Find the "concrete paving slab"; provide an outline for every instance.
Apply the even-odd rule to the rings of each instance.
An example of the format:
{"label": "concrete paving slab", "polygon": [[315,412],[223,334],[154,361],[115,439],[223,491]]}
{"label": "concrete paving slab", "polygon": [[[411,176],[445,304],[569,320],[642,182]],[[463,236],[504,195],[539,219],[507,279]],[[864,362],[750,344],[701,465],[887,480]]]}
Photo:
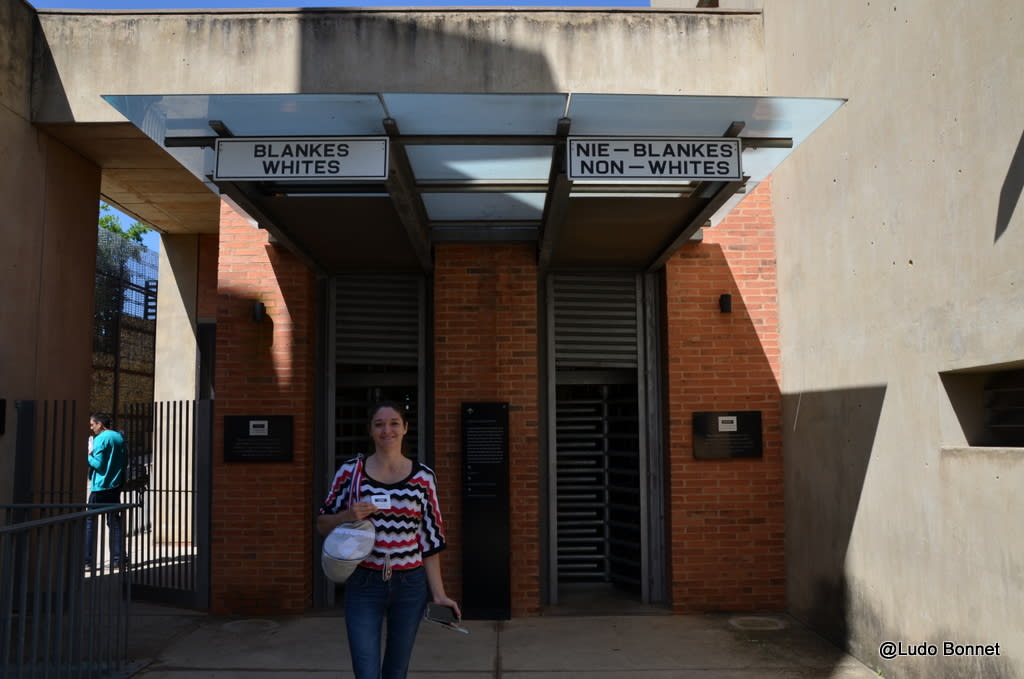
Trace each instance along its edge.
{"label": "concrete paving slab", "polygon": [[701,616],[667,616],[612,616],[560,618],[532,618],[511,621],[501,638],[502,668],[508,671],[570,670],[575,671],[633,671],[637,670],[779,668],[786,667],[786,661],[774,657],[759,646],[741,638],[720,619]]}
{"label": "concrete paving slab", "polygon": [[210,618],[194,630],[177,638],[166,647],[157,660],[160,665],[171,667],[190,667],[206,670],[255,670],[282,672],[287,670],[318,671],[336,671],[349,665],[342,621],[339,617],[306,616],[290,618]]}
{"label": "concrete paving slab", "polygon": [[[654,670],[600,670],[545,672],[507,672],[501,674],[502,679],[811,679],[803,674],[789,670],[767,670],[759,668],[744,670],[698,669]],[[815,679],[827,679],[822,677],[815,676]]]}
{"label": "concrete paving slab", "polygon": [[467,635],[448,630],[433,624],[422,623],[410,666],[411,673],[427,673],[441,671],[458,674],[461,679],[464,673],[482,672],[487,677],[494,677],[498,648],[499,630],[502,623],[486,621],[464,621],[463,626],[471,632]]}
{"label": "concrete paving slab", "polygon": [[154,661],[174,640],[196,631],[207,618],[205,613],[172,607],[133,602],[130,608],[130,616],[128,622],[128,651],[133,667],[143,667]]}
{"label": "concrete paving slab", "polygon": [[[635,616],[561,616],[520,618],[509,621],[467,621],[468,636],[425,623],[421,628],[412,660],[410,679],[575,679],[873,679],[876,674],[785,615],[742,617],[724,615],[643,615]],[[232,618],[170,612],[154,607],[133,616],[128,648],[133,664],[128,676],[150,679],[250,679],[254,674],[284,679],[324,676],[351,678],[343,617],[333,612],[283,618]]]}

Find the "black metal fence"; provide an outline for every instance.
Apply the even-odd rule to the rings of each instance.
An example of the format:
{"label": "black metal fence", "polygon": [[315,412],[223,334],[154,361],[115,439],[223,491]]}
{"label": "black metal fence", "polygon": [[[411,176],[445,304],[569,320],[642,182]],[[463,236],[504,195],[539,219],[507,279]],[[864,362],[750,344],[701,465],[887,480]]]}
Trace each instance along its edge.
{"label": "black metal fence", "polygon": [[[135,598],[201,609],[209,607],[212,400],[138,403],[128,408],[122,426],[129,454],[128,483],[123,487],[125,554],[131,565],[130,575]],[[74,401],[17,401],[14,503],[21,505],[74,505],[86,500],[88,468],[86,461],[87,438],[84,426],[88,416]],[[98,521],[96,527],[97,569],[109,565],[105,521]],[[80,566],[84,559],[71,554]]]}
{"label": "black metal fence", "polygon": [[44,677],[104,678],[122,676],[128,665],[127,640],[131,582],[127,570],[110,571],[101,567],[84,568],[86,521],[94,521],[98,528],[101,564],[106,540],[103,528],[107,515],[124,514],[129,505],[88,506],[81,504],[21,504],[0,506],[4,520],[0,530],[0,676],[12,679]]}
{"label": "black metal fence", "polygon": [[135,404],[127,410],[125,434],[130,446],[136,478],[145,478],[146,482],[125,499],[135,503],[132,525],[136,531],[131,541],[133,563],[132,580],[136,596],[151,601],[171,603],[202,609],[209,607],[212,401],[202,400]]}
{"label": "black metal fence", "polygon": [[67,400],[37,401],[20,400],[16,402],[16,448],[13,491],[13,502],[20,504],[73,504],[85,500],[85,487],[88,471],[86,456],[88,432],[86,428],[88,413],[80,411],[75,401]]}

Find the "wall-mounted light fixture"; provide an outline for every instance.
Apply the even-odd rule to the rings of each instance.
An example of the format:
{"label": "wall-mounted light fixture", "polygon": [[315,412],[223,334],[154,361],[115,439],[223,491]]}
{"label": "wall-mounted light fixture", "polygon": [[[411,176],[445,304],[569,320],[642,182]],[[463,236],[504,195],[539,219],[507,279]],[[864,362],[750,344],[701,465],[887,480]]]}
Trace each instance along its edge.
{"label": "wall-mounted light fixture", "polygon": [[258,302],[254,302],[252,309],[252,317],[253,321],[258,323],[262,321],[266,315],[266,311],[264,303],[256,301]]}
{"label": "wall-mounted light fixture", "polygon": [[731,294],[726,293],[719,296],[719,306],[721,313],[731,313],[732,309],[732,299]]}

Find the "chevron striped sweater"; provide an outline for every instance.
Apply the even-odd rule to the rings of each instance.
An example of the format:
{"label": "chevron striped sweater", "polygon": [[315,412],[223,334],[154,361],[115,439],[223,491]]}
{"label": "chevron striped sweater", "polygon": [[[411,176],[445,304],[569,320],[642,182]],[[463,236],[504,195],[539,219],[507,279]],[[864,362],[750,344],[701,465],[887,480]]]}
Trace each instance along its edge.
{"label": "chevron striped sweater", "polygon": [[[359,500],[369,501],[376,496],[388,495],[390,508],[379,509],[368,517],[376,528],[376,540],[373,553],[359,565],[376,570],[384,570],[389,563],[391,570],[410,570],[422,565],[423,558],[441,551],[446,547],[445,533],[438,498],[434,471],[414,460],[411,472],[407,479],[391,484],[381,483],[367,475],[364,470],[359,491]],[[328,495],[319,511],[320,515],[337,513],[349,507],[350,483],[358,459],[354,458],[343,463],[334,476]]]}

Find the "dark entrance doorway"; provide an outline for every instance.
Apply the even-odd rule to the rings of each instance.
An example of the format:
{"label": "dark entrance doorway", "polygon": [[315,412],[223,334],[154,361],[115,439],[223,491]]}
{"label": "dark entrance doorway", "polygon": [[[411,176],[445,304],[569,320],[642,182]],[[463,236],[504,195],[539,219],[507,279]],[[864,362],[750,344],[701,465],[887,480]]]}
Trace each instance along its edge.
{"label": "dark entrance doorway", "polygon": [[547,286],[549,508],[549,604],[572,611],[618,611],[662,600],[663,561],[656,557],[662,544],[660,525],[662,495],[651,492],[652,478],[660,478],[660,446],[657,387],[657,352],[647,345],[656,340],[656,296],[643,275],[627,273],[576,273],[550,275]]}

